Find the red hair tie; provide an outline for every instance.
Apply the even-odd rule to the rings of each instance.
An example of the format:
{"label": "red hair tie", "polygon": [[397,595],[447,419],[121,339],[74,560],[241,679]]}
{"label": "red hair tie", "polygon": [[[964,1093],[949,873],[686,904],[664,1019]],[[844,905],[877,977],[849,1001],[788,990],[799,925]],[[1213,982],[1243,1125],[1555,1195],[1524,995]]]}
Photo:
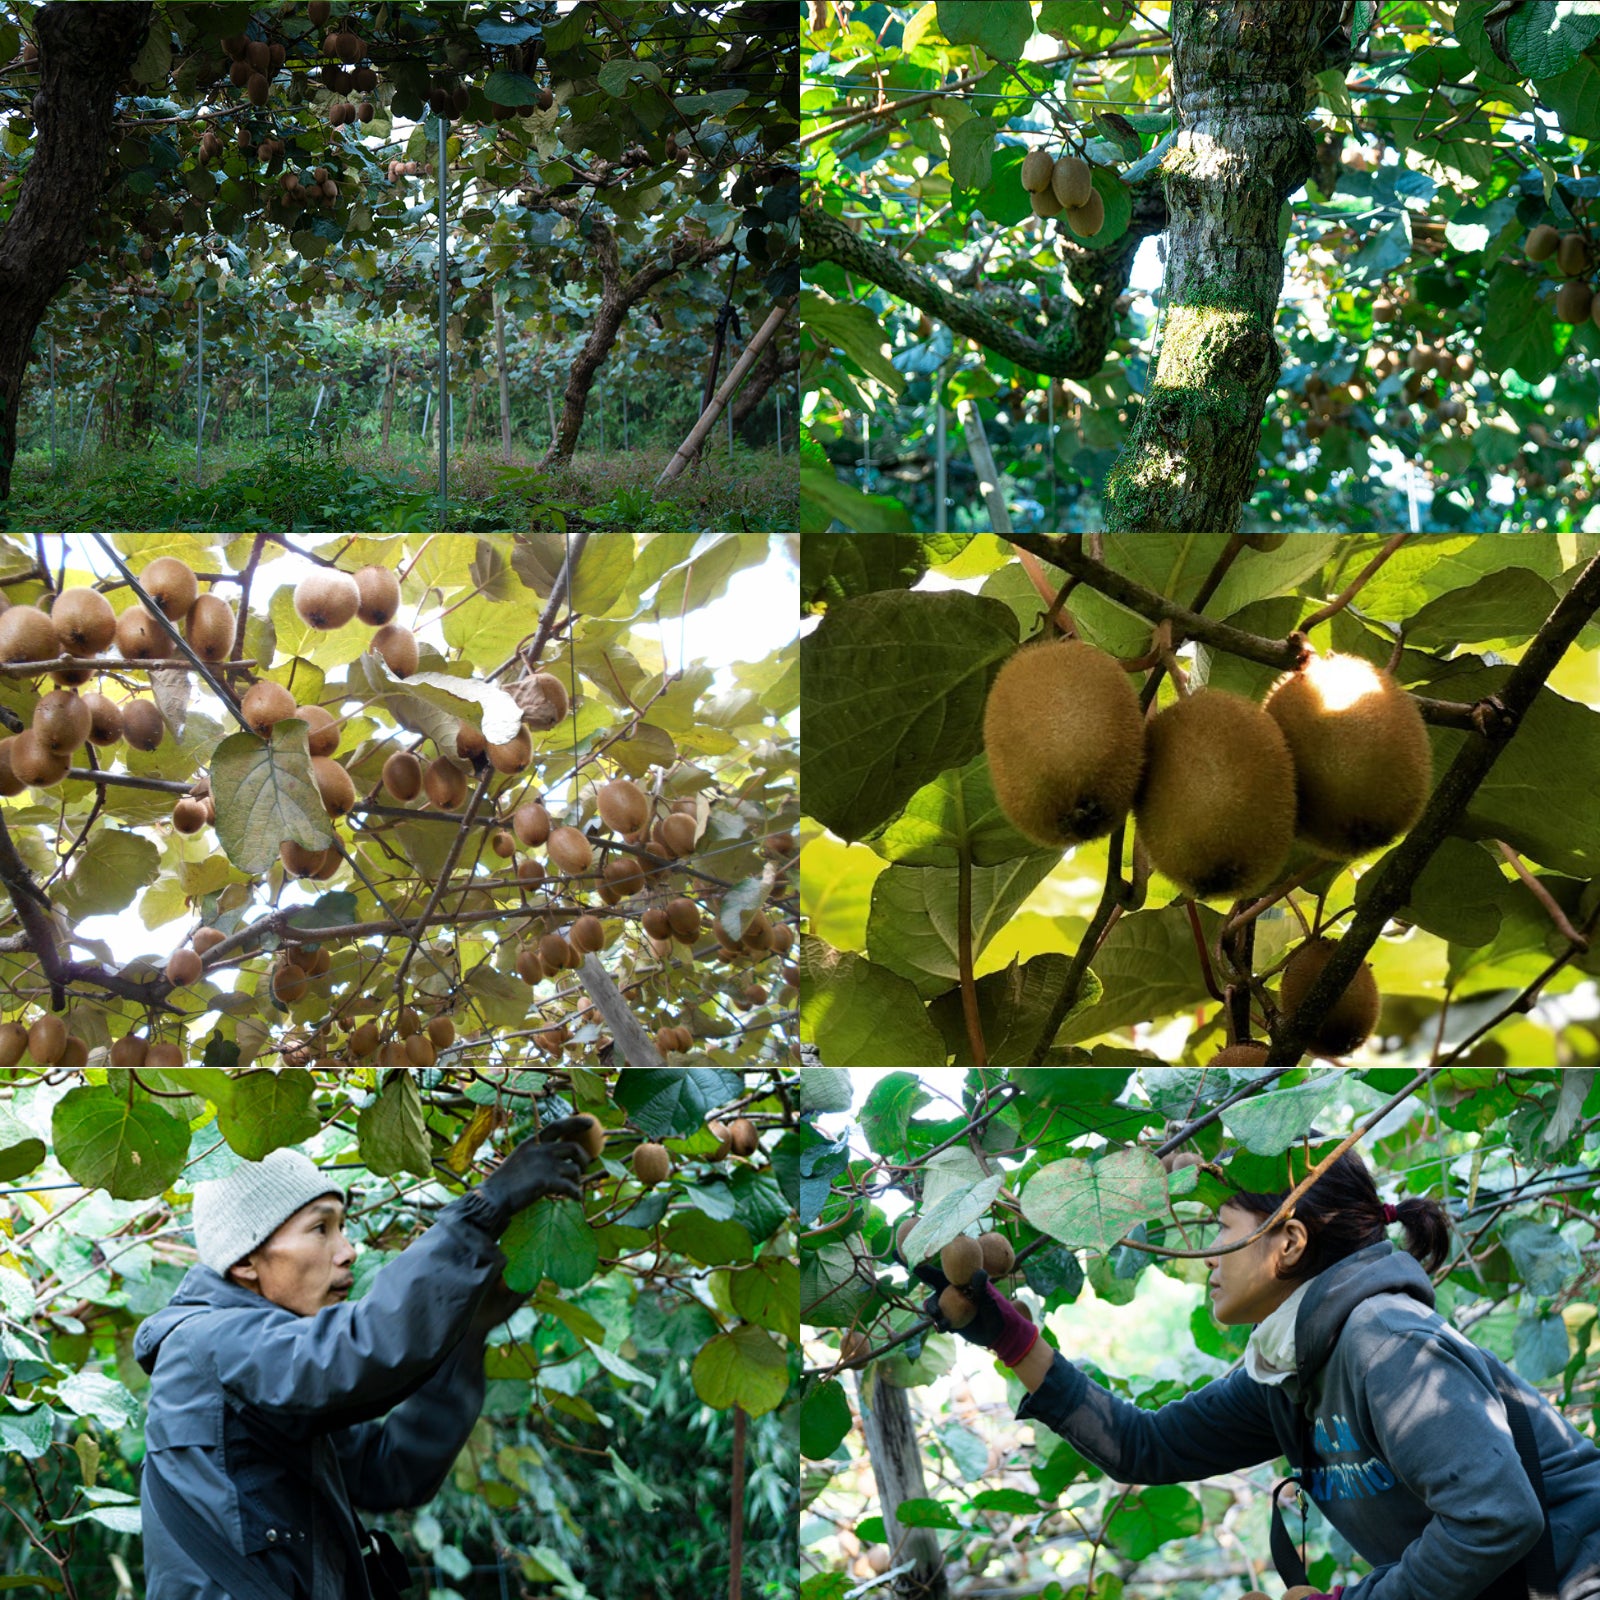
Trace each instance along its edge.
{"label": "red hair tie", "polygon": [[1397,1220],[1398,1212],[1396,1205],[1385,1203],[1383,1208],[1385,1223],[1390,1224]]}

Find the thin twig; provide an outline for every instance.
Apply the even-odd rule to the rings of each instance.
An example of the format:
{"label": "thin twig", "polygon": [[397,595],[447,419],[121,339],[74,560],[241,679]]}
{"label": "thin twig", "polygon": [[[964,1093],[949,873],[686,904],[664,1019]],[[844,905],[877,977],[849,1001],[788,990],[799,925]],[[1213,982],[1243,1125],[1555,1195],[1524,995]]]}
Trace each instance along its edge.
{"label": "thin twig", "polygon": [[1300,623],[1299,631],[1307,633],[1313,628],[1329,620],[1349,605],[1376,573],[1411,536],[1409,532],[1401,532],[1393,535],[1350,584],[1333,600]]}
{"label": "thin twig", "polygon": [[1556,929],[1580,953],[1588,952],[1589,944],[1587,938],[1574,929],[1565,913],[1546,888],[1529,869],[1518,853],[1503,841],[1496,839],[1494,843],[1504,858],[1547,913]]}

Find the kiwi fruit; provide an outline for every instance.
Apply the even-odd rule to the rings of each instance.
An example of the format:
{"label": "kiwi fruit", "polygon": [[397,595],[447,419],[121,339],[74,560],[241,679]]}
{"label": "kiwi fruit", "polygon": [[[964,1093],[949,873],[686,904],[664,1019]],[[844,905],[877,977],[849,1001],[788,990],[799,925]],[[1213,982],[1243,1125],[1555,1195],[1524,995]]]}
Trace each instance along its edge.
{"label": "kiwi fruit", "polygon": [[[1181,1150],[1158,1157],[1164,1171],[1170,1173],[1185,1167],[1203,1165],[1204,1158],[1198,1152]],[[1224,1065],[1230,1064],[1223,1061]],[[1212,1064],[1216,1064],[1215,1059]]]}
{"label": "kiwi fruit", "polygon": [[10,664],[54,659],[60,652],[61,644],[51,618],[35,607],[26,605],[13,605],[0,614],[0,661]]}
{"label": "kiwi fruit", "polygon": [[485,742],[485,752],[490,764],[496,771],[505,774],[514,774],[525,770],[532,760],[531,737],[526,727],[520,727],[512,740],[502,743]]}
{"label": "kiwi fruit", "polygon": [[1064,209],[1056,198],[1052,187],[1048,187],[1030,196],[1030,206],[1034,215],[1048,219],[1059,217]]}
{"label": "kiwi fruit", "polygon": [[353,781],[344,767],[329,757],[315,756],[311,760],[312,775],[326,809],[331,816],[337,817],[345,815],[355,803],[356,796]]}
{"label": "kiwi fruit", "polygon": [[741,1117],[736,1119],[728,1125],[728,1135],[732,1152],[740,1157],[747,1157],[755,1153],[759,1148],[759,1135],[754,1125],[749,1119]]}
{"label": "kiwi fruit", "polygon": [[435,1047],[425,1033],[418,1033],[405,1040],[405,1048],[409,1064],[414,1067],[424,1069],[433,1067],[437,1059]]}
{"label": "kiwi fruit", "polygon": [[184,1066],[184,1056],[181,1047],[173,1042],[153,1041],[149,1044],[146,1054],[145,1066],[152,1070],[178,1070]]}
{"label": "kiwi fruit", "polygon": [[265,738],[276,723],[298,717],[298,710],[293,695],[281,685],[271,680],[264,679],[250,686],[242,698],[240,712],[249,730]]}
{"label": "kiwi fruit", "polygon": [[671,925],[664,907],[659,905],[653,905],[644,909],[640,919],[642,928],[652,939],[669,940],[672,936]]}
{"label": "kiwi fruit", "polygon": [[66,589],[54,602],[49,617],[61,650],[74,656],[87,657],[98,655],[109,649],[116,634],[116,616],[106,597],[93,588]]}
{"label": "kiwi fruit", "polygon": [[430,1040],[436,1048],[441,1050],[449,1047],[455,1042],[456,1032],[453,1020],[448,1015],[431,1018],[426,1027],[426,1032]]}
{"label": "kiwi fruit", "polygon": [[285,868],[292,876],[318,879],[329,876],[336,867],[339,859],[337,850],[314,850],[308,849],[291,840],[280,842],[280,859]]}
{"label": "kiwi fruit", "polygon": [[185,835],[191,835],[198,832],[205,824],[206,813],[203,801],[187,796],[177,800],[172,813],[172,823],[176,831]]}
{"label": "kiwi fruit", "polygon": [[697,831],[695,817],[680,813],[675,813],[662,819],[652,837],[652,842],[660,843],[662,853],[671,858],[680,858],[693,852]]}
{"label": "kiwi fruit", "polygon": [[[1320,1055],[1343,1056],[1356,1049],[1370,1035],[1378,1020],[1381,998],[1370,964],[1364,962],[1333,1006],[1328,1010],[1310,1040],[1311,1048]],[[1292,1017],[1338,946],[1331,938],[1319,937],[1306,941],[1292,954],[1283,971],[1279,1000],[1281,1009]]]}
{"label": "kiwi fruit", "polygon": [[193,948],[202,956],[218,945],[224,942],[227,936],[222,930],[212,927],[202,927],[196,930],[190,941]]}
{"label": "kiwi fruit", "polygon": [[973,1273],[983,1266],[983,1249],[978,1239],[965,1235],[961,1235],[946,1244],[940,1254],[940,1266],[946,1278],[953,1284],[960,1286],[970,1283]]}
{"label": "kiwi fruit", "polygon": [[[582,1124],[570,1138],[584,1149],[590,1162],[601,1157],[606,1138],[605,1130],[595,1117],[585,1115],[582,1120]],[[564,1033],[565,1029],[559,1030]]]}
{"label": "kiwi fruit", "polygon": [[1548,224],[1540,224],[1530,231],[1524,242],[1524,254],[1527,259],[1534,262],[1544,262],[1556,253],[1560,244],[1561,236],[1556,228]]}
{"label": "kiwi fruit", "polygon": [[1264,708],[1284,734],[1293,763],[1298,835],[1324,854],[1349,860],[1386,845],[1415,825],[1427,803],[1432,777],[1431,749],[1425,724],[1413,700],[1388,673],[1356,655],[1313,656],[1300,671],[1281,676],[1268,695]]}
{"label": "kiwi fruit", "polygon": [[534,1042],[543,1050],[551,1054],[560,1054],[570,1038],[570,1032],[564,1024],[552,1028],[536,1031],[533,1036]]}
{"label": "kiwi fruit", "polygon": [[81,747],[87,740],[91,724],[91,714],[78,695],[70,691],[57,689],[44,694],[35,706],[31,723],[33,734],[43,748],[55,755],[68,756]]}
{"label": "kiwi fruit", "polygon": [[458,721],[455,742],[455,754],[463,760],[472,761],[478,756],[485,755],[487,747],[481,730],[464,721]]}
{"label": "kiwi fruit", "polygon": [[1099,234],[1105,223],[1105,210],[1103,198],[1098,191],[1092,191],[1087,202],[1082,206],[1063,210],[1062,215],[1073,233],[1080,239],[1088,240]]}
{"label": "kiwi fruit", "polygon": [[453,809],[462,803],[467,793],[467,780],[458,767],[442,755],[430,763],[423,776],[423,785],[430,803],[437,808],[447,810]]}
{"label": "kiwi fruit", "polygon": [[379,1031],[376,1023],[368,1020],[354,1029],[349,1036],[348,1046],[354,1057],[363,1058],[372,1055],[379,1046]]}
{"label": "kiwi fruit", "polygon": [[567,933],[568,941],[574,949],[584,953],[597,952],[604,948],[605,936],[603,924],[599,918],[590,914],[585,914],[574,920]]}
{"label": "kiwi fruit", "polygon": [[203,962],[199,954],[190,947],[184,946],[173,953],[166,966],[166,976],[170,984],[176,987],[191,985],[199,981],[203,973]]}
{"label": "kiwi fruit", "polygon": [[1556,295],[1555,312],[1557,319],[1565,323],[1577,325],[1589,318],[1595,294],[1586,281],[1580,278],[1572,278],[1561,285]]}
{"label": "kiwi fruit", "polygon": [[41,1066],[55,1065],[59,1060],[66,1044],[67,1030],[65,1023],[59,1016],[47,1014],[34,1022],[29,1028],[27,1034],[28,1051],[35,1063]]}
{"label": "kiwi fruit", "polygon": [[319,568],[301,580],[294,589],[293,600],[295,611],[308,626],[321,631],[333,630],[343,626],[355,617],[360,603],[360,594],[355,579],[346,573],[330,568]]}
{"label": "kiwi fruit", "polygon": [[370,648],[379,654],[392,674],[403,679],[416,672],[419,662],[419,654],[415,637],[409,629],[393,623],[380,626],[372,639]]}
{"label": "kiwi fruit", "polygon": [[353,579],[357,592],[357,604],[355,614],[362,623],[375,627],[381,627],[391,622],[398,611],[400,600],[400,591],[397,576],[385,566],[369,565],[358,570]]}
{"label": "kiwi fruit", "polygon": [[531,986],[543,980],[546,974],[536,945],[524,944],[518,950],[515,960],[516,969],[519,977]]}
{"label": "kiwi fruit", "polygon": [[0,1069],[8,1069],[17,1065],[27,1047],[29,1034],[19,1023],[12,1021],[0,1024]]}
{"label": "kiwi fruit", "polygon": [[1066,640],[1027,646],[1008,659],[991,685],[984,713],[984,742],[997,801],[1011,823],[1036,843],[1064,848],[1105,834],[1121,822],[1133,802],[1144,763],[1145,728],[1136,693],[1116,659],[1082,641]]}
{"label": "kiwi fruit", "polygon": [[1001,1233],[990,1231],[980,1235],[978,1241],[982,1254],[982,1267],[991,1279],[1005,1276],[1012,1271],[1015,1261],[1015,1252],[1009,1241]]}
{"label": "kiwi fruit", "polygon": [[227,660],[232,652],[236,620],[233,610],[220,596],[209,593],[197,596],[185,620],[185,639],[200,661],[213,664]]}
{"label": "kiwi fruit", "polygon": [[649,817],[649,802],[641,790],[629,780],[619,778],[601,786],[596,797],[598,811],[607,827],[619,834],[635,833],[643,829]]}
{"label": "kiwi fruit", "polygon": [[551,827],[548,811],[541,803],[534,801],[524,803],[516,808],[511,820],[512,831],[519,842],[530,848],[544,844],[549,838]]}
{"label": "kiwi fruit", "polygon": [[637,1179],[645,1185],[653,1186],[667,1181],[671,1175],[672,1163],[669,1152],[659,1143],[647,1142],[636,1146],[632,1158],[632,1169]]}
{"label": "kiwi fruit", "polygon": [[1033,149],[1024,159],[1021,169],[1021,181],[1024,188],[1031,193],[1043,191],[1051,185],[1054,163],[1048,153],[1041,149]]}
{"label": "kiwi fruit", "polygon": [[17,735],[8,742],[10,767],[15,778],[25,786],[44,788],[52,787],[64,778],[70,766],[70,757],[52,752],[45,747],[30,728]]}
{"label": "kiwi fruit", "polygon": [[546,933],[540,937],[537,948],[541,967],[545,973],[554,973],[572,966],[572,947],[562,935],[555,933]]}
{"label": "kiwi fruit", "polygon": [[658,1050],[663,1056],[679,1051],[680,1047],[678,1036],[679,1030],[673,1026],[668,1026],[657,1029],[654,1036],[654,1041]]}
{"label": "kiwi fruit", "polygon": [[122,736],[130,747],[147,752],[154,751],[161,744],[165,730],[165,722],[158,708],[153,701],[138,696],[124,703],[120,709]]}
{"label": "kiwi fruit", "polygon": [[153,603],[173,622],[185,619],[197,599],[198,585],[194,571],[182,560],[172,557],[158,557],[146,566],[140,576],[140,585]]}
{"label": "kiwi fruit", "polygon": [[271,984],[273,995],[280,1001],[290,1005],[304,997],[308,987],[308,977],[304,969],[295,963],[286,961],[275,968]]}
{"label": "kiwi fruit", "polygon": [[619,899],[640,892],[645,886],[645,873],[642,864],[630,855],[612,855],[605,861],[602,873],[604,883],[614,890]]}
{"label": "kiwi fruit", "polygon": [[491,836],[489,843],[493,853],[501,859],[509,859],[514,856],[516,848],[516,838],[507,830],[497,829]]}
{"label": "kiwi fruit", "polygon": [[313,704],[297,706],[296,717],[309,725],[308,742],[312,758],[332,756],[338,747],[340,736],[339,720],[321,706]]}
{"label": "kiwi fruit", "polygon": [[893,1562],[893,1554],[889,1545],[882,1543],[871,1545],[864,1554],[863,1558],[872,1575],[880,1575],[888,1571]]}
{"label": "kiwi fruit", "polygon": [[569,696],[565,685],[555,675],[541,672],[519,680],[511,686],[510,693],[521,710],[524,725],[534,731],[545,731],[559,724],[565,717],[569,708]]}
{"label": "kiwi fruit", "polygon": [[423,774],[421,763],[415,755],[407,751],[397,751],[387,759],[382,770],[382,781],[385,789],[391,797],[398,801],[407,802],[415,798],[422,788]]}
{"label": "kiwi fruit", "polygon": [[306,9],[308,16],[313,25],[320,27],[327,23],[331,10],[330,0],[311,0]]}
{"label": "kiwi fruit", "polygon": [[1093,193],[1092,172],[1088,164],[1079,157],[1069,154],[1061,156],[1053,165],[1050,186],[1059,205],[1065,210],[1074,210],[1087,206]]}
{"label": "kiwi fruit", "polygon": [[129,1034],[114,1041],[109,1050],[108,1061],[111,1067],[124,1070],[131,1069],[136,1070],[145,1066],[149,1042],[135,1034]]}
{"label": "kiwi fruit", "polygon": [[1241,897],[1256,893],[1273,880],[1292,846],[1295,818],[1295,773],[1288,746],[1277,722],[1253,701],[1224,691],[1204,687],[1158,713],[1146,730],[1147,763],[1134,808],[1140,835],[1154,865],[1194,898]]}
{"label": "kiwi fruit", "polygon": [[405,1043],[397,1039],[391,1039],[383,1044],[379,1056],[379,1066],[385,1070],[407,1070],[410,1065]]}
{"label": "kiwi fruit", "polygon": [[174,647],[165,629],[157,619],[142,606],[134,605],[122,612],[117,621],[115,638],[117,647],[126,660],[145,660],[164,659],[172,653]]}
{"label": "kiwi fruit", "polygon": [[0,797],[13,797],[24,792],[27,785],[16,773],[12,764],[12,747],[15,742],[14,738],[0,739]]}
{"label": "kiwi fruit", "polygon": [[1569,276],[1574,276],[1582,273],[1587,263],[1587,245],[1582,233],[1570,232],[1561,238],[1557,251],[1557,264],[1560,271]]}
{"label": "kiwi fruit", "polygon": [[953,1329],[962,1329],[973,1321],[977,1313],[976,1307],[960,1288],[952,1284],[940,1292],[938,1299],[939,1312],[944,1321]]}
{"label": "kiwi fruit", "polygon": [[587,872],[592,864],[593,852],[588,838],[577,829],[569,826],[558,826],[550,832],[546,845],[547,853],[551,861],[569,876]]}
{"label": "kiwi fruit", "polygon": [[246,83],[246,94],[251,103],[259,107],[265,104],[268,98],[270,85],[267,77],[259,72],[251,72]]}
{"label": "kiwi fruit", "polygon": [[698,906],[692,901],[681,896],[668,902],[665,908],[666,916],[671,928],[672,936],[683,943],[693,943],[700,933],[701,919]]}
{"label": "kiwi fruit", "polygon": [[1260,1066],[1265,1064],[1269,1056],[1269,1047],[1261,1042],[1245,1041],[1228,1046],[1211,1059],[1209,1065],[1213,1067],[1248,1066]]}

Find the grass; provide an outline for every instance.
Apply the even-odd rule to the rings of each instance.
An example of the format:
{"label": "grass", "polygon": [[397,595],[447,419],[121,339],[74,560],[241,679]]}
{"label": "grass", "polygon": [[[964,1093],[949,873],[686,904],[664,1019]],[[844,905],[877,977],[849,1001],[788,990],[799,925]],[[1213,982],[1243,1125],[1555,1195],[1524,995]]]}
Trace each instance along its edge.
{"label": "grass", "polygon": [[349,438],[337,446],[303,435],[209,452],[197,484],[192,445],[159,443],[144,451],[100,451],[51,476],[47,453],[19,453],[1,525],[32,532],[150,529],[198,531],[523,531],[574,527],[642,531],[714,528],[735,531],[789,531],[798,525],[798,469],[793,455],[740,449],[730,466],[725,450],[717,450],[658,494],[652,489],[671,452],[664,448],[577,455],[567,467],[544,473],[531,455],[503,464],[498,449],[466,448],[450,459],[449,503],[440,518],[436,457],[384,455],[373,442]]}

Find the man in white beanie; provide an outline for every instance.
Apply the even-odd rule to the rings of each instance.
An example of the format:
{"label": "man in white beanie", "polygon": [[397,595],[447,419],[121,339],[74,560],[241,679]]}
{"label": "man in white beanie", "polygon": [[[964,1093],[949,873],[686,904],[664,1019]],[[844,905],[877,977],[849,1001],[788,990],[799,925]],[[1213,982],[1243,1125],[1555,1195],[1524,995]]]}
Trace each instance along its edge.
{"label": "man in white beanie", "polygon": [[502,1282],[505,1257],[495,1242],[515,1214],[545,1195],[582,1201],[580,1178],[588,1156],[578,1141],[594,1119],[574,1116],[552,1124],[514,1150],[485,1181],[441,1210],[431,1228],[374,1276],[362,1299],[349,1302],[355,1249],[344,1236],[345,1194],[301,1152],[284,1148],[195,1189],[193,1227],[200,1263],[186,1275],[171,1303],[139,1325],[133,1354],[151,1378],[141,1486],[147,1600],[392,1600],[410,1581],[394,1541],[363,1529],[352,1507],[378,1511],[423,1505],[438,1491],[478,1417],[485,1395],[485,1338],[525,1300]]}

